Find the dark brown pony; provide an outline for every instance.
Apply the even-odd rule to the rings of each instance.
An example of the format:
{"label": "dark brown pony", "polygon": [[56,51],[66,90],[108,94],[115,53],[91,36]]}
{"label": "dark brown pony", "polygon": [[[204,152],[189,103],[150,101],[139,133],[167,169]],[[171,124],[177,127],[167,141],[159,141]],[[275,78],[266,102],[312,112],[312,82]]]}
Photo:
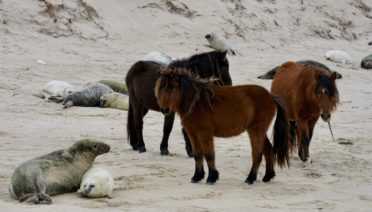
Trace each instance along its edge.
{"label": "dark brown pony", "polygon": [[322,68],[309,65],[305,65],[293,62],[287,62],[281,65],[272,82],[271,93],[282,97],[286,106],[291,124],[291,129],[292,141],[297,138],[298,154],[302,161],[306,161],[309,157],[309,146],[313,133],[314,127],[319,117],[321,116],[323,120],[329,122],[331,117],[331,112],[335,110],[336,106],[339,101],[339,96],[335,81],[337,75],[336,72],[329,73]]}
{"label": "dark brown pony", "polygon": [[[253,162],[251,170],[246,180],[247,184],[251,184],[257,179],[257,172],[264,154],[266,162],[266,171],[263,181],[268,182],[275,176],[274,165],[274,160],[281,167],[287,164],[289,167],[289,155],[290,145],[289,124],[284,106],[280,99],[271,95],[265,88],[255,85],[229,86],[215,86],[211,80],[202,79],[192,74],[187,70],[176,68],[167,68],[162,71],[156,84],[155,91],[158,101],[163,113],[177,112],[180,116],[182,125],[186,131],[190,138],[193,150],[196,167],[192,182],[198,182],[204,178],[203,159],[205,159],[208,165],[209,173],[206,183],[213,183],[218,180],[219,174],[215,166],[214,136],[221,137],[228,137],[235,136],[245,131],[248,132],[252,148],[252,154]],[[277,116],[274,126],[274,146],[273,148],[266,134],[276,112]]]}
{"label": "dark brown pony", "polygon": [[[126,84],[128,88],[129,104],[127,127],[128,138],[133,149],[142,152],[146,151],[142,133],[143,129],[143,118],[149,110],[161,111],[154,93],[155,84],[159,70],[162,67],[156,63],[148,61],[138,61],[131,67],[126,76]],[[189,58],[177,60],[168,65],[171,67],[183,67],[203,78],[215,77],[219,80],[215,82],[222,85],[231,85],[232,83],[229,73],[229,64],[226,56],[226,52],[213,51],[194,55]],[[160,148],[162,155],[168,155],[168,141],[170,133],[172,129],[175,116],[173,112],[164,118],[163,136]],[[183,134],[186,142],[186,150],[189,156],[192,156],[192,147],[186,133]]]}

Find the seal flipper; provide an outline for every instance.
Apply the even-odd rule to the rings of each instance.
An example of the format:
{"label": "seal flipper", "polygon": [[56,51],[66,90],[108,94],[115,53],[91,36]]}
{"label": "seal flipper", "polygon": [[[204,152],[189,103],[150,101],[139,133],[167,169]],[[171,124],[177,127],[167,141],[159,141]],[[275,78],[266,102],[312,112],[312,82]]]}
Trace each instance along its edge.
{"label": "seal flipper", "polygon": [[27,194],[23,196],[23,197],[18,200],[22,202],[24,201],[28,203],[41,204],[45,204],[49,205],[53,203],[52,199],[49,195],[42,193],[34,193],[30,194]]}

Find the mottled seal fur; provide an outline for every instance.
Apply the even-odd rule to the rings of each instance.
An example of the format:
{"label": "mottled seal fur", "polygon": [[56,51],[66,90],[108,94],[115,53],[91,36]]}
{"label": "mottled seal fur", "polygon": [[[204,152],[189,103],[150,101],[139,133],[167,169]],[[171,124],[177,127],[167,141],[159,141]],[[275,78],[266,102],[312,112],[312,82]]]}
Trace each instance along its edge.
{"label": "mottled seal fur", "polygon": [[97,82],[105,85],[106,85],[111,88],[114,92],[116,92],[128,95],[128,89],[125,83],[120,82],[111,80],[101,80]]}
{"label": "mottled seal fur", "polygon": [[97,167],[95,166],[91,168],[84,174],[80,185],[80,189],[78,191],[82,196],[87,197],[95,198],[106,197],[111,198],[114,185],[114,181],[112,176],[110,172],[102,167]]}
{"label": "mottled seal fur", "polygon": [[79,187],[83,176],[88,169],[92,167],[94,159],[99,155],[106,153],[110,150],[110,146],[104,143],[90,139],[82,139],[66,149],[58,150],[43,156],[32,159],[25,162],[18,166],[14,171],[11,177],[11,182],[9,188],[10,193],[12,197],[22,202],[24,201],[37,204],[51,204],[53,199],[49,196],[71,192],[75,192]]}
{"label": "mottled seal fur", "polygon": [[372,69],[372,54],[370,55],[369,55],[364,58],[363,59],[361,62],[361,67],[365,69]]}
{"label": "mottled seal fur", "polygon": [[210,47],[217,50],[222,51],[226,51],[231,55],[237,55],[232,47],[224,37],[215,33],[210,33],[206,35],[205,36],[205,37],[209,43]]}
{"label": "mottled seal fur", "polygon": [[155,52],[151,52],[146,55],[143,60],[146,61],[151,61],[157,63],[162,66],[166,66],[170,64],[173,60],[172,57],[171,57],[166,54],[162,52],[154,51]]}
{"label": "mottled seal fur", "polygon": [[63,101],[64,108],[68,108],[72,106],[77,106],[92,107],[99,106],[100,102],[100,97],[106,94],[111,93],[114,91],[108,86],[101,83],[94,83],[88,85],[83,88],[83,90],[74,92],[66,97]]}
{"label": "mottled seal fur", "polygon": [[100,107],[105,107],[119,109],[124,110],[128,110],[129,108],[129,96],[120,93],[115,92],[107,94],[106,94],[100,97]]}
{"label": "mottled seal fur", "polygon": [[73,86],[68,83],[64,81],[58,80],[53,80],[44,84],[39,94],[36,94],[34,95],[40,98],[46,98],[49,100],[55,101],[56,102],[60,102],[66,97],[74,91],[74,90]]}
{"label": "mottled seal fur", "polygon": [[[332,73],[332,70],[331,70],[325,65],[316,61],[310,60],[301,60],[296,62],[297,63],[306,65],[310,65],[315,66],[321,68],[325,70],[330,74]],[[274,68],[267,72],[263,75],[258,76],[257,78],[262,79],[273,79],[276,73],[280,67],[281,66],[276,66],[278,67],[274,67]],[[342,78],[342,75],[337,72],[336,73],[337,77],[335,78],[340,79]]]}
{"label": "mottled seal fur", "polygon": [[327,59],[337,63],[351,64],[352,63],[352,59],[350,55],[347,53],[343,51],[339,50],[329,50],[331,51],[327,51],[325,55]]}

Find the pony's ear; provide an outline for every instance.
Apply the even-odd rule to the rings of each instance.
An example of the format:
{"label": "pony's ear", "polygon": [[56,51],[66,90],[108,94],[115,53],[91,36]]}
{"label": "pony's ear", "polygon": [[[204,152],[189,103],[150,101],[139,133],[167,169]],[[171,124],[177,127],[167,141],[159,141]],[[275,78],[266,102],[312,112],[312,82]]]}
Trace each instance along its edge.
{"label": "pony's ear", "polygon": [[331,75],[332,82],[333,81],[335,81],[337,77],[337,74],[334,70]]}

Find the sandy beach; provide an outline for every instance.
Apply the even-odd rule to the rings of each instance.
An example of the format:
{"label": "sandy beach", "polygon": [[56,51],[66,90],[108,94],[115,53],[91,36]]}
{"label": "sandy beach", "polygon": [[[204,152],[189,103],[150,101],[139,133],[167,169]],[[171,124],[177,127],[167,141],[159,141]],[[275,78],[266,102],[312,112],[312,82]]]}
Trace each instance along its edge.
{"label": "sandy beach", "polygon": [[[287,1],[263,0],[205,0],[201,1],[183,0],[147,0],[131,1],[109,0],[32,0],[22,1],[0,0],[0,182],[0,211],[200,211],[371,211],[372,204],[372,71],[360,68],[360,61],[372,52],[372,46],[367,45],[372,40],[372,4],[371,0]],[[194,159],[188,157],[185,150],[179,117],[176,118],[169,142],[170,156],[161,156],[159,148],[162,136],[163,114],[151,111],[145,116],[143,133],[147,152],[140,154],[132,149],[128,142],[126,133],[127,111],[94,107],[72,107],[64,110],[61,105],[34,96],[46,82],[53,80],[65,80],[79,90],[87,83],[107,79],[124,82],[127,71],[137,61],[142,59],[148,52],[161,51],[175,58],[189,57],[194,54],[211,50],[204,36],[212,31],[226,37],[237,52],[236,56],[229,55],[230,72],[234,85],[259,84],[270,90],[271,80],[261,80],[256,77],[285,62],[309,59],[323,63],[344,77],[336,81],[340,95],[340,104],[332,116],[333,141],[327,123],[318,120],[310,146],[311,163],[303,163],[296,154],[291,156],[291,167],[281,169],[276,166],[276,176],[273,182],[265,183],[261,182],[265,169],[264,161],[259,169],[257,183],[250,185],[244,183],[252,163],[250,142],[246,133],[226,139],[215,138],[216,164],[221,179],[215,184],[189,183],[194,171]],[[92,138],[111,144],[111,151],[96,158],[95,163],[108,169],[114,177],[115,183],[113,198],[90,199],[82,198],[76,192],[54,196],[52,205],[32,205],[12,199],[8,191],[8,187],[13,170],[22,162],[68,146],[81,138]],[[333,49],[344,50],[352,56],[353,64],[335,63],[325,59],[325,52]],[[271,129],[267,135],[272,138]]]}

